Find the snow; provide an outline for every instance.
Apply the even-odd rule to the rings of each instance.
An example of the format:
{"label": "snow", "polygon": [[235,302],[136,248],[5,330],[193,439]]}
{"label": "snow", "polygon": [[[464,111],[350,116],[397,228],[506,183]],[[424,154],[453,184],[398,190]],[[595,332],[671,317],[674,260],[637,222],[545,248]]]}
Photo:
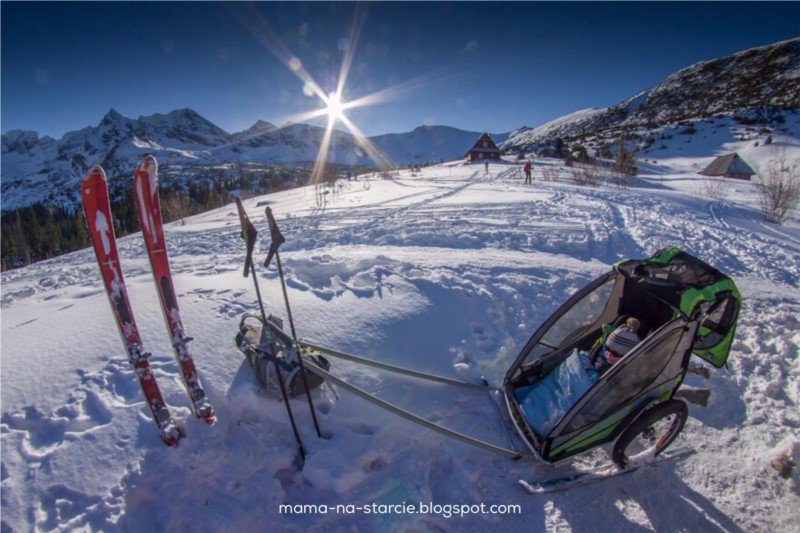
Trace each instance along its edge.
{"label": "snow", "polygon": [[[323,438],[316,437],[305,397],[291,401],[308,457],[298,470],[297,450],[284,406],[263,392],[232,340],[243,312],[258,310],[252,280],[241,276],[245,252],[234,204],[165,227],[175,286],[192,354],[219,421],[211,427],[191,415],[161,313],[140,233],[117,242],[135,317],[165,399],[189,435],[174,450],[161,444],[125,356],[90,249],[2,274],[2,419],[2,530],[205,531],[312,530],[659,530],[800,530],[800,477],[796,466],[785,479],[770,464],[782,455],[800,464],[800,219],[796,213],[782,227],[761,222],[753,183],[729,181],[724,201],[702,197],[699,175],[713,150],[698,158],[678,150],[676,139],[670,149],[648,153],[629,189],[580,187],[567,180],[543,181],[543,169],[559,167],[556,160],[534,160],[534,186],[524,186],[517,161],[476,165],[444,164],[383,179],[373,175],[338,183],[320,206],[313,186],[246,200],[244,204],[261,235],[256,258],[263,261],[269,243],[264,207],[270,205],[287,240],[280,250],[298,335],[323,346],[468,382],[483,376],[496,386],[532,331],[572,294],[624,257],[646,257],[664,246],[678,245],[733,276],[743,295],[743,308],[728,368],[712,371],[709,380],[690,374],[686,384],[713,389],[708,407],[690,406],[690,420],[676,443],[695,447],[695,455],[593,485],[550,495],[528,495],[516,481],[554,478],[565,467],[512,461],[419,427],[341,390],[317,389],[313,394]],[[502,446],[508,446],[507,426],[485,393],[433,385],[336,359],[332,370],[353,384],[436,422]],[[785,137],[768,146],[727,139],[715,147],[720,152],[735,149],[755,167],[785,147],[792,158],[800,156],[799,139]],[[276,271],[256,267],[267,311],[287,319]],[[603,455],[591,454],[580,461],[597,461]]]}

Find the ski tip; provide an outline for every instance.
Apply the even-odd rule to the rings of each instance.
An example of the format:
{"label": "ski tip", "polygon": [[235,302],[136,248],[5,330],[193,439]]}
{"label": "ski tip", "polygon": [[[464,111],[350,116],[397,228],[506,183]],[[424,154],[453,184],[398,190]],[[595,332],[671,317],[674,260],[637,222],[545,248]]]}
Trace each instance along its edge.
{"label": "ski tip", "polygon": [[100,165],[94,165],[89,168],[82,182],[86,182],[93,179],[100,179],[106,182],[106,175],[103,169]]}
{"label": "ski tip", "polygon": [[133,179],[134,187],[137,193],[135,197],[138,205],[144,199],[142,197],[155,196],[157,200],[158,182],[158,166],[155,157],[149,154],[144,156],[134,170]]}
{"label": "ski tip", "polygon": [[137,167],[136,171],[157,172],[158,167],[157,162],[154,156],[150,154],[146,154],[141,160]]}

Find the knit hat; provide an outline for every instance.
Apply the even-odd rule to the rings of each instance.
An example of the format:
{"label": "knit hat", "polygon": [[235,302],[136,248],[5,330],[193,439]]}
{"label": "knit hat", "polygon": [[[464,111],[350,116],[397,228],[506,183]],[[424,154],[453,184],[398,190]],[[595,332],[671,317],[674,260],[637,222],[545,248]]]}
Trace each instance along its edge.
{"label": "knit hat", "polygon": [[639,336],[626,325],[622,325],[616,329],[607,337],[606,344],[606,348],[611,351],[620,356],[623,356],[639,343]]}
{"label": "knit hat", "polygon": [[629,329],[633,332],[637,332],[640,328],[641,324],[639,320],[635,317],[631,317],[627,319],[625,323]]}

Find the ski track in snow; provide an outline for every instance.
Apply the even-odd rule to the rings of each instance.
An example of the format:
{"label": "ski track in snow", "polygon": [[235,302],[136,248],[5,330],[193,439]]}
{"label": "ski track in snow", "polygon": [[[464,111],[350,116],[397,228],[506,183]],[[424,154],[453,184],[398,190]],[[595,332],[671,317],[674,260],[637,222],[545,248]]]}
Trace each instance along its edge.
{"label": "ski track in snow", "polygon": [[[796,217],[780,228],[762,223],[747,198],[713,202],[643,176],[629,189],[579,187],[567,181],[540,181],[525,187],[516,164],[491,164],[488,176],[481,166],[439,166],[385,180],[341,182],[320,208],[310,187],[244,201],[260,233],[255,260],[263,261],[269,244],[263,206],[271,205],[287,242],[280,250],[298,335],[333,348],[453,378],[497,384],[533,330],[570,295],[624,257],[646,257],[663,246],[679,245],[734,277],[745,299],[728,370],[713,370],[709,382],[690,375],[686,384],[713,388],[708,408],[694,407],[682,438],[700,451],[689,459],[562,493],[530,497],[518,488],[517,479],[545,479],[559,472],[548,466],[507,460],[417,427],[342,391],[317,389],[314,395],[324,439],[315,438],[305,398],[291,401],[308,455],[301,471],[296,468],[297,449],[282,405],[262,391],[232,341],[242,312],[258,310],[251,280],[241,276],[245,251],[232,205],[165,228],[176,291],[198,371],[220,421],[211,428],[191,416],[161,314],[140,234],[119,239],[118,245],[134,314],[166,401],[189,434],[176,449],[167,449],[159,440],[126,360],[90,249],[2,274],[2,529],[137,531],[172,530],[263,530],[266,523],[288,530],[577,530],[767,530],[800,528],[800,485],[796,468],[790,479],[779,478],[768,464],[781,452],[800,462],[800,320],[800,231]],[[376,395],[460,431],[507,447],[509,437],[487,394],[446,389],[334,359],[335,373]],[[278,515],[278,505],[402,503],[522,505],[523,515],[363,514],[343,513]],[[257,273],[267,310],[286,319],[277,272],[258,266]],[[601,461],[597,451],[580,461]]]}

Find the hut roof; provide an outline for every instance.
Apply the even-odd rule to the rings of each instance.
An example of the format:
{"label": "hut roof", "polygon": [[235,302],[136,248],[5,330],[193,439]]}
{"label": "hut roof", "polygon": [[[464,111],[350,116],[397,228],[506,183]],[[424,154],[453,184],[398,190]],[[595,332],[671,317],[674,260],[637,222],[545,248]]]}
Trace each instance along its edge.
{"label": "hut roof", "polygon": [[483,133],[465,155],[466,156],[472,153],[480,153],[489,154],[498,158],[501,154],[499,149],[491,138],[488,133]]}
{"label": "hut roof", "polygon": [[730,153],[718,157],[711,162],[700,174],[710,176],[733,176],[744,177],[747,179],[757,173],[736,153]]}

